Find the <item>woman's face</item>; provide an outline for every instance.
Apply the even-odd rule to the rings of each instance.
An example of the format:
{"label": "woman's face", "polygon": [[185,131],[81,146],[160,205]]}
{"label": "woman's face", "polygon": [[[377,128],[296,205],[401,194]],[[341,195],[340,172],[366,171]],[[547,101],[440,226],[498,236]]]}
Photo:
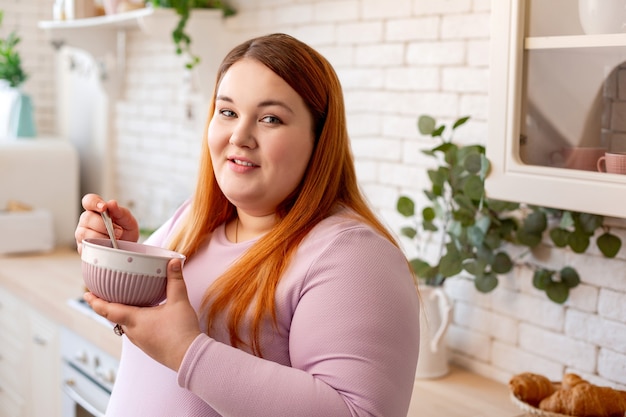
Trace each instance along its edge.
{"label": "woman's face", "polygon": [[251,59],[242,59],[231,66],[222,79],[217,89],[215,112],[208,128],[208,144],[217,181],[225,196],[239,209],[256,216],[264,216],[274,213],[276,208],[300,183],[313,151],[314,139],[311,115],[303,100],[284,80],[258,61]]}

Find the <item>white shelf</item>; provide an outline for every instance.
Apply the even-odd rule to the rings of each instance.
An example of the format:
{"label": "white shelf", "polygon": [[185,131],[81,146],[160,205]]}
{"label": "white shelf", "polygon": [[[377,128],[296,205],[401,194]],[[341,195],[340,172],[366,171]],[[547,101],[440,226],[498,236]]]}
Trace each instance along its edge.
{"label": "white shelf", "polygon": [[[180,19],[173,8],[145,8],[112,15],[61,21],[40,21],[38,27],[46,32],[48,38],[54,48],[58,49],[64,46],[76,47],[90,53],[95,59],[103,64],[103,83],[110,97],[115,97],[120,87],[120,80],[124,70],[126,35],[128,31],[141,31],[154,39],[172,44],[172,55],[175,50],[171,34]],[[214,73],[225,52],[223,42],[217,43],[213,41],[222,35],[223,27],[223,12],[219,9],[193,9],[185,30],[192,38],[192,50],[201,58],[200,71],[204,75],[199,82],[203,94],[210,94]]]}
{"label": "white shelf", "polygon": [[542,49],[580,48],[593,48],[626,46],[626,34],[621,33],[617,34],[587,35],[558,36],[526,37],[524,43],[525,50]]}
{"label": "white shelf", "polygon": [[[139,21],[155,13],[155,9],[151,8],[144,8],[113,15],[108,15],[89,18],[59,21],[40,21],[38,27],[47,31],[64,30],[91,28],[128,29],[132,29],[139,28]],[[159,12],[167,13],[169,11],[163,10]]]}

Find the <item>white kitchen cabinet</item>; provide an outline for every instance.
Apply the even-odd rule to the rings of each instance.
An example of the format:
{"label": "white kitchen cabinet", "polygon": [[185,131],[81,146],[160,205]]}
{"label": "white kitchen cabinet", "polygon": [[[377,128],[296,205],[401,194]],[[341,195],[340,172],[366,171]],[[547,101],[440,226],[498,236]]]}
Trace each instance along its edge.
{"label": "white kitchen cabinet", "polygon": [[0,408],[2,416],[27,417],[28,399],[26,393],[29,385],[30,375],[27,338],[28,334],[28,318],[24,310],[23,305],[19,299],[0,288],[0,333],[1,337],[0,350]]}
{"label": "white kitchen cabinet", "polygon": [[31,350],[30,355],[30,372],[31,384],[29,392],[30,398],[30,417],[61,417],[62,403],[62,396],[60,386],[61,377],[60,344],[59,336],[60,332],[58,325],[35,311],[31,310],[29,315],[30,323],[30,331],[29,338]]}
{"label": "white kitchen cabinet", "polygon": [[489,128],[487,155],[493,168],[486,182],[486,193],[493,198],[617,217],[626,217],[626,175],[597,172],[596,160],[607,151],[626,152],[626,33],[591,35],[584,34],[578,19],[578,4],[576,0],[494,0],[492,4],[490,67],[491,74]]}
{"label": "white kitchen cabinet", "polygon": [[61,404],[60,373],[59,330],[58,325],[40,314],[23,301],[0,288],[0,332],[2,339],[0,346],[0,415],[15,417],[61,417]]}

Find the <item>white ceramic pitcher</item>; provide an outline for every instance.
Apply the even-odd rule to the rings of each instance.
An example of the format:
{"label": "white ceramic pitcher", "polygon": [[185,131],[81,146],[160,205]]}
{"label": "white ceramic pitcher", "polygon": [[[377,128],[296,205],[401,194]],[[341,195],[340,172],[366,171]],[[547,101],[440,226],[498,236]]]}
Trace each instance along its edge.
{"label": "white ceramic pitcher", "polygon": [[420,286],[420,290],[422,305],[422,311],[420,317],[420,334],[421,338],[418,363],[416,373],[416,378],[421,379],[438,378],[446,375],[449,371],[447,348],[445,338],[446,333],[452,318],[452,303],[441,287],[425,286]]}

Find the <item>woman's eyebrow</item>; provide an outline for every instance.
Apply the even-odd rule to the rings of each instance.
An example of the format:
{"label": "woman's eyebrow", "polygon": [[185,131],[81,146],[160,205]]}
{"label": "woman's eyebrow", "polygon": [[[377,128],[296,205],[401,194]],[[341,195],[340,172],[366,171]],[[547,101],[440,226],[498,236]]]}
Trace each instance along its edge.
{"label": "woman's eyebrow", "polygon": [[283,108],[289,112],[293,114],[293,110],[284,102],[279,100],[266,100],[261,102],[260,102],[258,106],[259,108],[263,107],[274,106],[279,106]]}
{"label": "woman's eyebrow", "polygon": [[[259,103],[257,106],[259,108],[271,106],[279,106],[283,108],[289,112],[293,114],[294,113],[290,106],[288,106],[285,102],[278,100],[268,99],[270,100],[265,100]],[[223,95],[217,95],[215,101],[225,101],[230,103],[234,103],[233,99],[227,96]]]}

